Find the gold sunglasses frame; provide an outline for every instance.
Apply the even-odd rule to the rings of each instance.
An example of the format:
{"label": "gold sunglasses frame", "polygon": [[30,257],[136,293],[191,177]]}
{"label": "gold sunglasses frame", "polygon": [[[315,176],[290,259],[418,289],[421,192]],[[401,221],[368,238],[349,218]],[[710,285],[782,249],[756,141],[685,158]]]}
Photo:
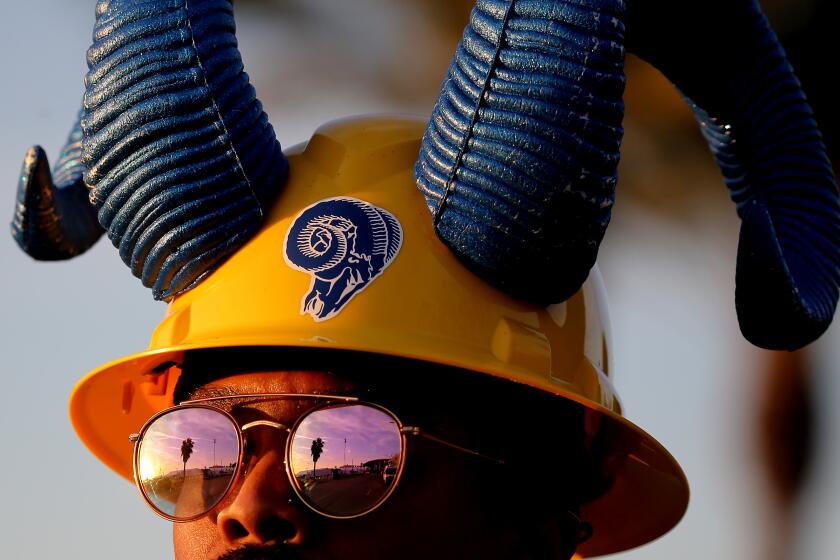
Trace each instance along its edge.
{"label": "gold sunglasses frame", "polygon": [[[149,507],[159,516],[176,523],[185,523],[204,517],[220,504],[229,494],[236,481],[244,474],[245,444],[244,431],[261,425],[286,431],[288,435],[284,447],[284,464],[286,475],[298,499],[315,513],[331,519],[352,519],[366,515],[378,509],[393,493],[401,479],[407,459],[407,435],[419,436],[471,455],[489,460],[503,465],[504,461],[458,445],[422,431],[418,426],[405,426],[392,411],[380,405],[349,396],[300,393],[261,393],[257,394],[242,394],[192,399],[158,412],[145,422],[140,431],[129,435],[128,440],[134,444],[133,459],[134,482]],[[327,513],[311,503],[309,498],[305,496],[298,480],[291,471],[291,448],[295,433],[303,421],[314,412],[342,403],[350,403],[367,406],[383,412],[393,420],[400,435],[400,461],[394,479],[387,490],[374,505],[362,512],[344,516]],[[236,468],[227,486],[213,505],[201,513],[190,517],[178,517],[167,514],[154,505],[144,489],[139,476],[140,451],[143,437],[149,428],[157,419],[174,411],[188,408],[208,409],[227,417],[236,430],[239,448]],[[299,416],[291,427],[268,420],[257,420],[241,425],[231,413],[211,403],[233,399],[262,400],[284,399],[315,399],[328,401],[308,410]]]}

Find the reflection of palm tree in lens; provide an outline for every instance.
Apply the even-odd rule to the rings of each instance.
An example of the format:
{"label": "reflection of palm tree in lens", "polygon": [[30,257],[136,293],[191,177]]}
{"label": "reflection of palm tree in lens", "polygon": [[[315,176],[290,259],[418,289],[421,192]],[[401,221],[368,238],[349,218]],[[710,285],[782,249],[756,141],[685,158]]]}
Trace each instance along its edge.
{"label": "reflection of palm tree in lens", "polygon": [[192,439],[188,437],[187,439],[182,442],[181,453],[184,465],[183,473],[184,477],[185,475],[186,464],[190,457],[193,451],[194,443]]}
{"label": "reflection of palm tree in lens", "polygon": [[323,451],[324,445],[324,441],[319,437],[312,441],[311,449],[311,453],[313,460],[313,479],[316,475],[316,466],[317,462],[321,455]]}

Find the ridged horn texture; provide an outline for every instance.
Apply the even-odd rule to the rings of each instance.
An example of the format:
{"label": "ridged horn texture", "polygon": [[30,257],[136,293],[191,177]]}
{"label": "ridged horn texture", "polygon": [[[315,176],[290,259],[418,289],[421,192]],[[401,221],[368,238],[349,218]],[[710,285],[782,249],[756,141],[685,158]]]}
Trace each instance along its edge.
{"label": "ridged horn texture", "polygon": [[64,260],[84,252],[100,238],[104,231],[97,221],[96,213],[88,198],[88,189],[83,180],[83,167],[80,161],[81,153],[82,133],[77,120],[54,167],[54,176],[50,173],[48,160],[45,151],[39,146],[34,146],[27,151],[18,181],[17,202],[11,227],[13,237],[23,251],[38,260]]}
{"label": "ridged horn texture", "polygon": [[100,221],[125,262],[158,299],[168,299],[189,289],[236,251],[260,226],[265,208],[284,181],[289,167],[246,73],[237,46],[231,0],[105,0],[97,3],[93,45],[89,48],[82,128],[84,133],[82,161],[86,168],[85,178]]}
{"label": "ridged horn texture", "polygon": [[623,119],[624,4],[623,0],[478,0],[449,70],[422,143],[415,171],[417,182],[435,219],[436,233],[463,261],[485,279],[517,297],[542,303],[563,301],[579,289],[595,261],[599,244],[609,223],[614,197]]}
{"label": "ridged horn texture", "polygon": [[[741,331],[750,342],[769,349],[796,349],[818,338],[829,326],[837,304],[840,279],[840,201],[831,166],[809,105],[776,37],[755,0],[708,0],[701,5],[670,0],[641,0],[628,6],[628,48],[656,66],[690,99],[742,220],[736,272],[736,305]],[[661,21],[673,22],[665,27]]]}

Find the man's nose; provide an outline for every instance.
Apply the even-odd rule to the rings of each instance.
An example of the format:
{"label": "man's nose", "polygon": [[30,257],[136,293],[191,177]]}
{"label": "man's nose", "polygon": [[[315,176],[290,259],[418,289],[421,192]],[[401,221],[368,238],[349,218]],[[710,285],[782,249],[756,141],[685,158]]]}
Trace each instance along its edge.
{"label": "man's nose", "polygon": [[233,498],[219,512],[216,519],[216,524],[225,543],[231,547],[246,545],[275,545],[285,543],[291,546],[304,545],[308,532],[308,519],[306,514],[293,498],[294,493],[285,471],[284,456],[281,447],[267,451],[252,459],[249,468]]}

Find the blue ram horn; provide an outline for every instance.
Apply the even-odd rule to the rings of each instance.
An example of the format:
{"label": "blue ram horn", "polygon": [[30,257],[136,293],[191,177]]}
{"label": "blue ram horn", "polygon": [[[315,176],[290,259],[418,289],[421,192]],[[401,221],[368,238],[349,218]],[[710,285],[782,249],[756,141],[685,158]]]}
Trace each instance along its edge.
{"label": "blue ram horn", "polygon": [[418,183],[436,220],[437,234],[471,267],[508,292],[542,303],[562,301],[578,288],[594,262],[610,214],[621,129],[622,40],[626,21],[626,47],[664,72],[689,99],[729,187],[742,221],[736,276],[736,306],[743,336],[759,347],[794,350],[818,338],[831,322],[837,303],[840,278],[840,199],[821,136],[798,82],[756,0],[709,0],[701,4],[660,0],[638,0],[626,5],[620,0],[515,0],[511,2],[479,0],[451,67],[429,125],[416,168]]}
{"label": "blue ram horn", "polygon": [[135,276],[153,290],[155,299],[168,299],[189,289],[236,251],[260,226],[264,210],[285,179],[289,168],[271,126],[243,68],[236,40],[231,0],[99,0],[92,45],[88,51],[88,67],[81,125],[83,133],[81,163],[85,169],[84,178],[100,223]]}
{"label": "blue ram horn", "polygon": [[619,1],[576,0],[563,2],[539,0],[528,1],[478,0],[444,83],[424,138],[415,171],[418,186],[425,196],[440,238],[478,274],[517,297],[544,302],[563,301],[577,291],[589,273],[611,214],[622,135],[624,76],[624,3]]}
{"label": "blue ram horn", "polygon": [[54,177],[50,172],[46,154],[40,146],[34,146],[27,151],[18,182],[17,199],[12,225],[12,235],[23,251],[38,260],[61,260],[68,259],[86,250],[100,238],[104,230],[98,223],[94,207],[89,203],[88,190],[82,178],[84,169],[80,162],[82,137],[78,119],[54,167]]}
{"label": "blue ram horn", "polygon": [[[840,279],[840,202],[832,168],[810,107],[777,39],[755,0],[706,0],[702,10],[692,10],[686,5],[665,0],[644,0],[628,12],[628,44],[672,80],[692,104],[742,220],[736,270],[736,307],[742,332],[753,344],[772,349],[796,349],[816,339],[829,326],[837,304]],[[653,14],[678,23],[671,28],[655,27],[650,20]]]}

